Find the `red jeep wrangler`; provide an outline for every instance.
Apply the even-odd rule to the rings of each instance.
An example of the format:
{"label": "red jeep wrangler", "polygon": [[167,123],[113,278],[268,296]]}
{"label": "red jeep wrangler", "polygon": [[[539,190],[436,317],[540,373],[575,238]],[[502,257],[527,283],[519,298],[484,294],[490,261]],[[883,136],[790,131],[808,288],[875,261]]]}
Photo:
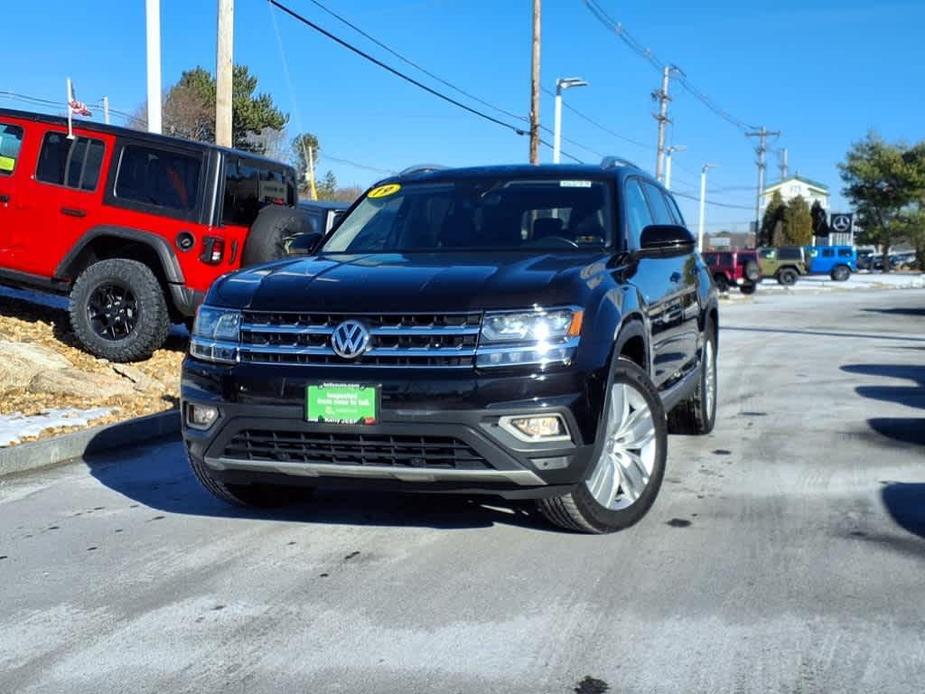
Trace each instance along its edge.
{"label": "red jeep wrangler", "polygon": [[702,256],[712,275],[715,284],[720,292],[727,292],[730,286],[737,286],[743,294],[751,294],[755,292],[758,284],[761,280],[761,273],[758,261],[757,250],[733,250],[731,251],[716,251],[704,252]]}
{"label": "red jeep wrangler", "polygon": [[166,339],[171,323],[190,319],[209,286],[218,276],[244,265],[269,259],[268,249],[278,240],[280,221],[260,233],[252,226],[262,206],[270,204],[292,206],[296,203],[295,172],[291,167],[244,152],[89,122],[76,122],[70,139],[65,118],[0,109],[0,283],[70,294],[70,318],[76,337],[91,353],[115,361],[146,359]]}

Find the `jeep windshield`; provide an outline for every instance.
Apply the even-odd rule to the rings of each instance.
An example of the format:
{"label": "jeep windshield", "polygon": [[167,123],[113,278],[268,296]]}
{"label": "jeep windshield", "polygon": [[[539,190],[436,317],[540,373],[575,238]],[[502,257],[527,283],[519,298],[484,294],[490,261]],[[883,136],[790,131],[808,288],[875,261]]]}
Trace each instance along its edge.
{"label": "jeep windshield", "polygon": [[327,240],[319,252],[328,254],[338,253],[429,252],[475,250],[540,252],[551,249],[571,250],[585,248],[602,248],[610,243],[614,227],[610,189],[605,181],[581,179],[512,179],[485,177],[442,182],[384,184],[372,189]]}

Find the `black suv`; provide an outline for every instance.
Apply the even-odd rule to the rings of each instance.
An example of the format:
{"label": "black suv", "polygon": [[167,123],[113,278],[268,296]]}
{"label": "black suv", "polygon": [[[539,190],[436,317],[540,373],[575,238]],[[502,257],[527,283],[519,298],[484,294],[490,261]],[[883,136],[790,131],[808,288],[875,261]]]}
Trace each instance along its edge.
{"label": "black suv", "polygon": [[654,502],[664,476],[668,430],[704,435],[713,428],[716,404],[717,293],[672,196],[638,167],[610,158],[601,165],[408,170],[369,189],[305,257],[287,259],[229,274],[215,283],[199,311],[182,380],[183,433],[194,473],[212,494],[236,504],[264,505],[288,502],[319,485],[371,486],[380,490],[466,493],[535,500],[550,521],[573,530],[598,533],[621,529],[639,520]]}

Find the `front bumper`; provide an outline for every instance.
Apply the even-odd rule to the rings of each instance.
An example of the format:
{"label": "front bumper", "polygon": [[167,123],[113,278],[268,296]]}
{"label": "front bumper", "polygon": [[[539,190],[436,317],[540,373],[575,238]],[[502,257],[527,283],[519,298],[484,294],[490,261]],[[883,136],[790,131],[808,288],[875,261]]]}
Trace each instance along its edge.
{"label": "front bumper", "polygon": [[[594,394],[596,377],[567,372],[555,374],[481,377],[453,374],[390,377],[386,371],[360,382],[380,384],[382,396],[379,420],[374,426],[307,423],[304,418],[304,391],[309,382],[356,382],[356,372],[351,379],[297,367],[219,366],[188,358],[184,365],[182,392],[184,419],[183,435],[190,455],[203,462],[218,480],[234,483],[260,482],[370,488],[383,490],[490,494],[510,498],[537,498],[561,493],[581,481],[592,458],[600,403]],[[497,424],[503,415],[560,413],[569,430],[571,440],[529,444],[516,438]],[[190,403],[215,405],[221,414],[212,428],[204,431],[185,426],[185,411]]]}

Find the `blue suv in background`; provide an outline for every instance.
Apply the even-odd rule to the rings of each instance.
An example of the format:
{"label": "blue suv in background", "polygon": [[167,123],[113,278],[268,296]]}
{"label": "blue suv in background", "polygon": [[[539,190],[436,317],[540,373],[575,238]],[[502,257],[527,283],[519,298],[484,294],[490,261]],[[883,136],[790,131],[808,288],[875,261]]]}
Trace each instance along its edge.
{"label": "blue suv in background", "polygon": [[857,272],[857,252],[854,246],[806,246],[806,252],[810,274],[829,274],[833,281],[847,281],[853,272]]}

